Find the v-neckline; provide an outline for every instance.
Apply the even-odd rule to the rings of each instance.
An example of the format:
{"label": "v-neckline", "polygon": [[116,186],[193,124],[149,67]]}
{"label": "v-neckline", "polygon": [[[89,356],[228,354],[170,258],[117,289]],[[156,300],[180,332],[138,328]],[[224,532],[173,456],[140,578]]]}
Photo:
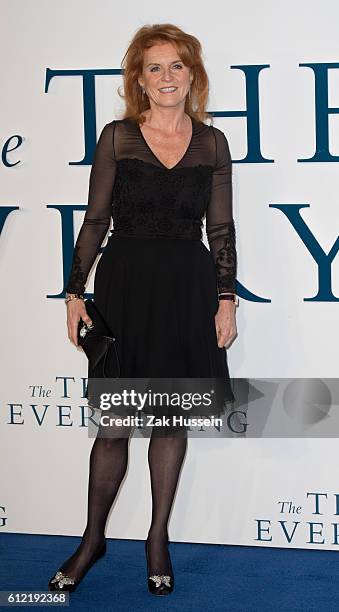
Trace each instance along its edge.
{"label": "v-neckline", "polygon": [[171,171],[175,169],[182,162],[186,156],[190,148],[192,143],[195,130],[195,126],[194,119],[190,116],[191,123],[192,129],[191,137],[188,145],[183,155],[174,166],[170,167],[170,168],[163,163],[154,152],[151,148],[141,130],[141,127],[139,123],[137,123],[137,127],[142,139],[146,146],[149,151],[162,167],[168,171]]}

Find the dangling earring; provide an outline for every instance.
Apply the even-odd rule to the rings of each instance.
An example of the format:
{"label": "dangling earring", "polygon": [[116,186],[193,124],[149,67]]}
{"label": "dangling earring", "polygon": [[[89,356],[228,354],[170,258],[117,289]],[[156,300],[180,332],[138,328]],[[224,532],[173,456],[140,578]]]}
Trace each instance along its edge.
{"label": "dangling earring", "polygon": [[142,92],[144,96],[145,94],[145,90],[142,86]]}

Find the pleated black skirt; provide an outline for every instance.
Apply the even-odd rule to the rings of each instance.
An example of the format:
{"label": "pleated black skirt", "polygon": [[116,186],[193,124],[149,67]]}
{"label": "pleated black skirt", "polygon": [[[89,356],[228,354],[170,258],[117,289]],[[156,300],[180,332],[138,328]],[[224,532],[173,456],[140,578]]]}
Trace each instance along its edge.
{"label": "pleated black skirt", "polygon": [[202,241],[173,238],[149,237],[128,237],[116,236],[113,231],[97,265],[94,283],[94,301],[117,339],[116,343],[121,367],[121,377],[135,378],[202,378],[217,379],[223,388],[223,400],[213,414],[218,415],[224,412],[227,403],[235,400],[229,374],[226,348],[218,348],[214,317],[218,308],[218,298],[214,263],[210,252]]}

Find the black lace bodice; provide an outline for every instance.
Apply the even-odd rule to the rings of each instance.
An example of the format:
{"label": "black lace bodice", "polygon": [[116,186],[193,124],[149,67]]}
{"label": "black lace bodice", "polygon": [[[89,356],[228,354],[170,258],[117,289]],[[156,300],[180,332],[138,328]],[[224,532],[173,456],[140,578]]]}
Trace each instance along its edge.
{"label": "black lace bodice", "polygon": [[236,271],[237,265],[235,227],[232,210],[232,163],[227,139],[221,130],[192,119],[192,136],[185,154],[174,167],[169,168],[160,161],[148,145],[137,123],[130,118],[110,122],[104,126],[97,144],[90,176],[88,202],[84,220],[75,245],[71,271],[65,290],[70,293],[84,293],[88,275],[110,226],[113,217],[113,233],[122,236],[151,236],[201,240],[203,219],[206,214],[206,232],[211,253],[215,264],[218,292],[235,292]]}

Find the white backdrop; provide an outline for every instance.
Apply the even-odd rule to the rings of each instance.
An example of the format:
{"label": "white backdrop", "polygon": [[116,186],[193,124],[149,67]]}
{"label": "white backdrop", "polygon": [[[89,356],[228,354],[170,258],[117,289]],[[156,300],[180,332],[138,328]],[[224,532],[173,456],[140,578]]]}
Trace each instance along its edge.
{"label": "white backdrop", "polygon": [[[265,302],[243,298],[237,313],[238,337],[227,353],[231,377],[271,378],[336,377],[338,368],[338,303],[334,301],[304,301],[318,293],[318,266],[286,215],[269,204],[308,204],[299,214],[327,255],[338,236],[339,162],[297,162],[314,155],[316,127],[314,71],[298,64],[339,62],[338,35],[339,5],[328,0],[272,3],[268,0],[237,2],[182,3],[176,0],[167,5],[151,0],[130,5],[111,2],[21,0],[15,3],[1,0],[0,53],[2,87],[0,129],[2,151],[0,207],[19,207],[6,217],[0,239],[2,353],[0,530],[9,532],[80,535],[85,527],[89,451],[94,440],[88,440],[86,424],[81,421],[82,383],[86,373],[86,357],[68,341],[63,298],[47,298],[63,291],[61,216],[52,206],[86,203],[90,165],[69,165],[84,157],[83,97],[81,76],[54,76],[45,92],[46,70],[118,69],[132,35],[142,24],[172,22],[200,38],[211,86],[209,111],[237,111],[246,109],[245,73],[236,66],[269,65],[259,73],[260,154],[275,163],[234,162],[234,215],[237,231],[238,281],[255,296],[271,301]],[[337,439],[226,439],[190,439],[170,524],[170,539],[181,541],[330,549],[338,546],[335,540],[338,449]],[[146,440],[132,438],[129,471],[106,530],[109,537],[143,539],[147,531],[151,510]],[[105,123],[119,117],[123,105],[116,91],[122,81],[119,75],[106,75],[95,77],[97,135]],[[245,159],[247,151],[246,117],[216,117],[214,123],[227,135],[233,160]],[[339,68],[329,71],[328,105],[339,108]],[[329,151],[339,156],[339,115],[329,117]],[[331,266],[333,296],[339,296],[338,256]],[[315,514],[314,496],[308,494],[322,493],[319,514]],[[80,227],[83,211],[74,214],[76,235]],[[16,138],[5,144],[14,135],[23,136],[22,144],[16,148]],[[56,377],[70,377],[65,398],[63,380]],[[94,268],[86,290],[93,290]],[[282,512],[281,501],[291,502]]]}

